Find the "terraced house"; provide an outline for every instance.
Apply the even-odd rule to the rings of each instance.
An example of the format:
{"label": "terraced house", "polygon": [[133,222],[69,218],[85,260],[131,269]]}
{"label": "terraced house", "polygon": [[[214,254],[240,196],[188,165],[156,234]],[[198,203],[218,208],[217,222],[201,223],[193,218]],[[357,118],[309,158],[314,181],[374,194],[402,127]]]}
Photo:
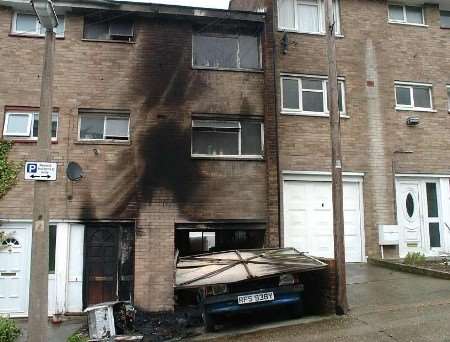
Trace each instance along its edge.
{"label": "terraced house", "polygon": [[[274,119],[265,117],[264,86],[264,14],[97,0],[54,3],[61,23],[57,28],[52,157],[58,164],[57,181],[51,184],[50,238],[49,314],[79,312],[87,305],[115,299],[132,299],[137,306],[145,310],[163,310],[173,308],[173,267],[175,248],[183,255],[234,248],[247,248],[278,244],[276,205],[267,202],[271,191],[276,198],[277,184],[268,185],[268,175],[276,179],[276,160],[274,156]],[[3,139],[15,141],[9,158],[13,161],[34,161],[39,120],[40,79],[44,43],[42,30],[27,1],[0,1],[0,42],[1,48],[0,117]],[[0,201],[1,230],[8,235],[0,252],[0,312],[18,316],[27,315],[30,254],[33,182],[24,181],[20,172],[17,183]],[[269,216],[269,205],[274,205],[275,211]],[[68,169],[73,181],[65,174]]]}
{"label": "terraced house", "polygon": [[[87,305],[118,298],[132,300],[140,308],[151,311],[173,309],[173,262],[176,249],[182,255],[239,248],[291,246],[320,257],[333,257],[333,251],[326,43],[323,0],[231,0],[230,11],[98,0],[54,2],[61,24],[57,29],[52,157],[58,164],[58,180],[52,183],[51,202],[49,314],[79,312]],[[431,256],[450,252],[450,168],[448,160],[450,117],[450,5],[445,1],[336,0],[335,5],[343,155],[346,258],[350,262],[365,262],[368,257],[401,257],[415,250]],[[19,162],[34,160],[39,119],[40,75],[44,42],[41,27],[26,0],[0,0],[0,118],[3,139],[15,141],[9,159]],[[8,236],[0,250],[0,312],[24,317],[27,313],[33,184],[19,174],[17,183],[0,201],[1,230]],[[67,170],[81,170],[81,177],[68,177]]]}
{"label": "terraced house", "polygon": [[[339,105],[341,114],[344,184],[345,240],[347,262],[364,262],[368,256],[403,257],[409,252],[421,252],[428,256],[450,253],[450,208],[448,147],[450,142],[447,132],[450,127],[449,106],[450,86],[450,33],[449,29],[450,5],[448,1],[407,1],[336,0],[334,4],[337,38],[337,61],[339,77]],[[264,7],[267,12],[267,28],[271,30],[276,50],[275,57],[277,110],[272,114],[277,117],[279,161],[281,234],[282,243],[319,256],[333,257],[330,169],[331,163],[327,98],[327,65],[324,11],[323,0],[301,0],[255,1],[232,0],[231,8],[257,11]]]}

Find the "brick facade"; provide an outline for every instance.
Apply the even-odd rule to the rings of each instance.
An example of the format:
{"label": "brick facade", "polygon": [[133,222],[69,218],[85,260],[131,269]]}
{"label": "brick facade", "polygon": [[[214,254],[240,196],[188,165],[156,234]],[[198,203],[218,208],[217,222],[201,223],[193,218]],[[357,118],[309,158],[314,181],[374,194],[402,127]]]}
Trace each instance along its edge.
{"label": "brick facade", "polygon": [[[396,224],[395,185],[394,174],[404,173],[425,174],[449,174],[446,147],[449,143],[446,132],[450,126],[448,115],[448,98],[446,86],[450,83],[450,60],[447,45],[441,42],[448,41],[448,30],[440,28],[439,5],[426,4],[424,8],[425,27],[388,23],[388,12],[387,1],[355,0],[340,0],[340,12],[342,37],[337,38],[338,76],[345,77],[346,105],[349,118],[342,118],[342,144],[344,172],[364,173],[364,218],[366,253],[369,257],[379,257],[378,234],[378,224]],[[331,163],[329,121],[326,117],[314,117],[280,114],[279,92],[277,110],[280,178],[282,170],[329,172]],[[328,75],[326,36],[318,34],[287,33],[289,43],[286,55],[281,48],[284,32],[280,31],[275,20],[274,25],[266,25],[274,31],[274,46],[279,47],[276,55],[275,66],[277,72],[276,81],[279,82],[281,73],[316,75]],[[406,81],[432,84],[432,96],[435,112],[395,111],[394,81]],[[230,8],[242,10],[256,10],[261,8],[261,1],[232,0]],[[419,116],[420,126],[408,127],[405,120],[411,116]],[[265,5],[270,23],[276,1],[268,0]],[[398,250],[393,255],[398,257]]]}
{"label": "brick facade", "polygon": [[[94,221],[128,220],[136,222],[135,265],[135,304],[146,310],[167,310],[173,307],[173,267],[175,223],[213,220],[256,220],[266,222],[266,247],[279,246],[282,242],[282,216],[280,212],[283,170],[330,172],[329,120],[325,117],[280,114],[280,73],[324,75],[328,72],[325,36],[289,32],[287,53],[282,52],[281,43],[285,33],[277,29],[276,0],[233,0],[230,7],[237,10],[266,10],[265,24],[242,20],[243,24],[262,31],[263,72],[204,70],[192,68],[192,34],[194,26],[206,27],[217,20],[234,26],[236,21],[206,17],[201,20],[190,16],[129,14],[136,18],[136,39],[135,43],[83,41],[83,12],[67,12],[65,23],[65,37],[56,41],[55,91],[54,105],[59,111],[58,140],[52,146],[52,159],[59,164],[58,180],[51,185],[51,216],[53,220]],[[343,171],[363,173],[364,220],[366,256],[379,256],[377,224],[396,224],[394,173],[450,174],[447,160],[448,102],[446,85],[450,84],[450,55],[447,50],[448,31],[440,28],[438,5],[425,5],[426,27],[392,24],[387,22],[387,1],[341,0],[341,36],[337,42],[339,76],[345,77],[347,118],[342,118]],[[0,123],[4,123],[4,114],[9,106],[38,107],[44,39],[11,35],[12,9],[0,6],[0,64]],[[194,160],[190,154],[192,116],[205,114],[237,117],[256,116],[264,120],[265,152],[264,160]],[[131,141],[127,143],[87,143],[78,141],[78,112],[82,108],[126,110],[131,114]],[[435,112],[395,111],[394,81],[431,82]],[[31,220],[33,186],[20,175],[18,184],[0,201],[0,220]],[[16,142],[10,156],[14,161],[32,160],[37,146],[32,142]],[[69,182],[64,173],[69,161],[77,161],[85,171],[80,182]],[[420,126],[408,127],[405,120],[412,115],[419,117]],[[249,13],[237,12],[243,18]]]}
{"label": "brick facade", "polygon": [[[210,22],[196,23],[189,19],[158,16],[149,19],[136,14],[136,43],[83,41],[83,15],[68,13],[65,18],[65,37],[56,41],[55,90],[54,105],[59,111],[58,141],[52,145],[52,159],[58,163],[58,180],[52,184],[50,217],[54,220],[94,221],[101,220],[130,220],[136,222],[135,261],[135,304],[146,310],[167,310],[173,308],[173,287],[174,231],[176,222],[212,220],[257,220],[267,222],[270,245],[277,245],[277,201],[268,202],[267,164],[276,164],[273,137],[272,118],[266,117],[265,160],[200,160],[191,158],[190,151],[191,140],[190,135],[192,114],[226,115],[237,117],[250,115],[264,119],[265,112],[264,91],[265,77],[263,72],[200,70],[192,68],[192,36],[193,24],[207,26]],[[39,106],[40,78],[44,39],[10,35],[13,10],[0,6],[0,43],[2,47],[0,79],[0,123],[4,123],[4,114],[8,106]],[[88,143],[77,141],[79,108],[116,109],[129,111],[131,120],[131,143]],[[18,183],[0,202],[0,219],[31,220],[33,186],[31,182],[25,182],[21,173]],[[32,160],[37,146],[32,142],[16,142],[10,155],[13,160]],[[84,178],[78,182],[70,182],[64,174],[68,161],[77,161],[84,170]],[[244,25],[260,30],[261,24],[244,21]],[[269,206],[273,206],[270,220],[267,213]],[[278,192],[274,186],[270,192]]]}

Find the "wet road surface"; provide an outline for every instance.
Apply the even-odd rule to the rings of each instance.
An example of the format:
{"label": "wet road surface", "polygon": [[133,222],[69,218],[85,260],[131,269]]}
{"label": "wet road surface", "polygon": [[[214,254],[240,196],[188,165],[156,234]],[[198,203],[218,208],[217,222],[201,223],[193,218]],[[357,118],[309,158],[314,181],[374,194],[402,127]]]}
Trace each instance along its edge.
{"label": "wet road surface", "polygon": [[350,264],[347,268],[348,297],[351,310],[348,316],[290,326],[286,326],[237,336],[219,338],[213,341],[299,341],[306,342],[313,341],[378,342],[391,341],[402,342],[450,342],[450,281],[399,272],[365,264]]}

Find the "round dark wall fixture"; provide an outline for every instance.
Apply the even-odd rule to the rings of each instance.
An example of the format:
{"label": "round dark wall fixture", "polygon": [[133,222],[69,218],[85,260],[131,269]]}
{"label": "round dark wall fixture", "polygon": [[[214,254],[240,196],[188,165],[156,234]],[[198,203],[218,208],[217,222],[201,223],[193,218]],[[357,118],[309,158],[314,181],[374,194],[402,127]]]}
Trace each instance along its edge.
{"label": "round dark wall fixture", "polygon": [[81,167],[78,163],[74,162],[69,162],[69,163],[66,170],[67,177],[72,181],[79,181],[83,176],[83,172]]}

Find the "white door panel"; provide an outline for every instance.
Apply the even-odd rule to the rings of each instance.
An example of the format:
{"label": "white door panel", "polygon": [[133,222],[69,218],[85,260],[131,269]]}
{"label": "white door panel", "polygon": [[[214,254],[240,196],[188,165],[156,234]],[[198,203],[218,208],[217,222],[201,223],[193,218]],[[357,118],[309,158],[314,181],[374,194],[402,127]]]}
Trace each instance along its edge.
{"label": "white door panel", "polygon": [[10,314],[12,316],[25,316],[27,312],[29,272],[30,242],[29,236],[30,232],[28,225],[9,227],[2,226],[1,230],[6,233],[8,239],[4,241],[0,249],[0,313]]}

